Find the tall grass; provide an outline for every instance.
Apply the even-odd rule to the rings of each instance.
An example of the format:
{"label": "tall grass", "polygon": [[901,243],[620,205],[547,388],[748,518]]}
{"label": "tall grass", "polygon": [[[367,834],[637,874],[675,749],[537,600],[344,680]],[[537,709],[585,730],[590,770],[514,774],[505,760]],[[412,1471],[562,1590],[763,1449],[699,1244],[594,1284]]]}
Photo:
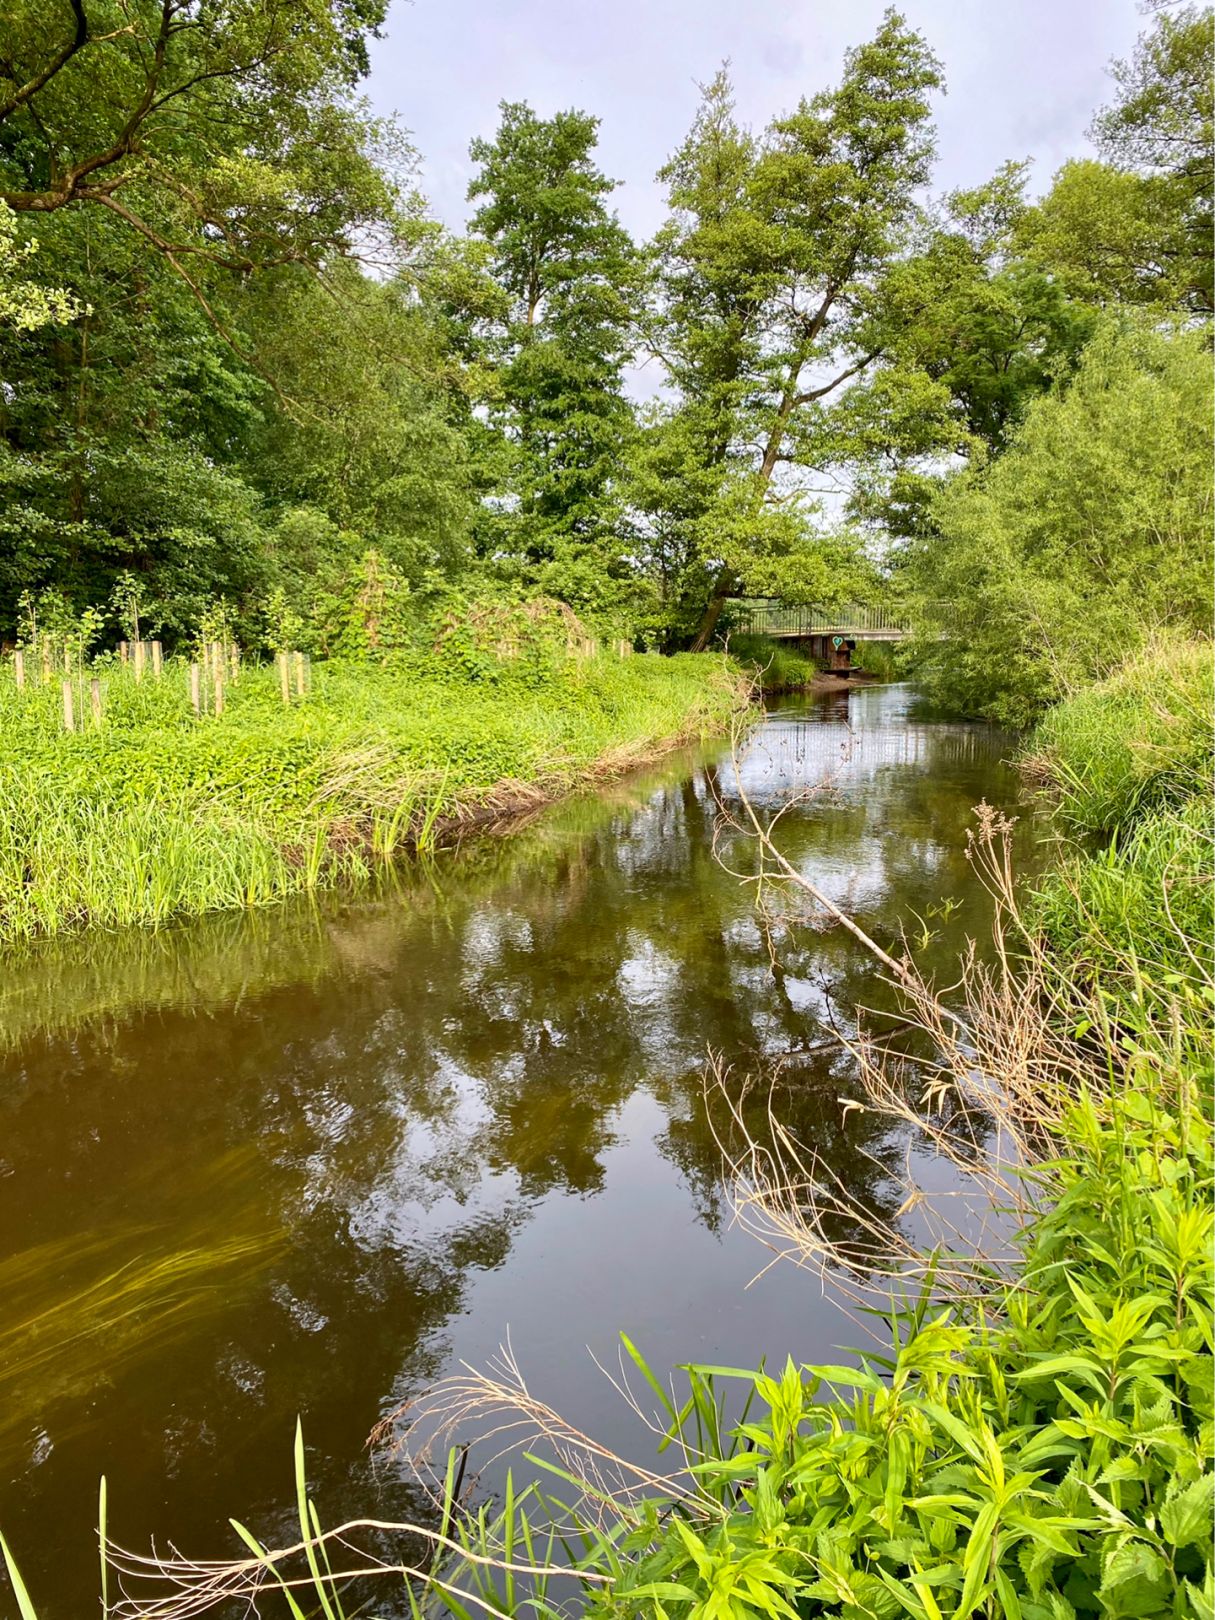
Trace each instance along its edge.
{"label": "tall grass", "polygon": [[743,700],[742,684],[721,658],[600,657],[510,661],[489,673],[444,669],[434,658],[315,666],[310,693],[285,708],[273,670],[251,668],[227,688],[223,715],[194,714],[184,666],[170,662],[160,682],[101,665],[105,716],[99,729],[86,718],[74,734],[64,731],[58,682],[18,692],[10,673],[0,677],[0,940],[36,937],[82,926],[157,925],[178,917],[266,903],[286,895],[363,877],[409,845],[428,847],[447,829],[559,793],[580,781],[626,767],[671,744],[722,727]]}
{"label": "tall grass", "polygon": [[1131,659],[1110,679],[1077,692],[1049,711],[1033,735],[1031,763],[1052,783],[1058,795],[1060,814],[1076,830],[1103,833],[1126,827],[1137,815],[1159,806],[1176,805],[1197,794],[1209,792],[1211,784],[1212,720],[1215,692],[1211,642],[1182,640],[1158,643]]}
{"label": "tall grass", "polygon": [[1215,929],[1215,864],[1211,816],[1213,684],[1211,646],[1203,641],[1158,645],[1134,659],[1109,680],[1075,695],[1050,712],[1030,741],[1030,763],[1050,780],[1062,820],[1080,839],[1039,889],[1037,918],[1058,952],[1096,983],[1131,962],[1148,983],[1163,987],[1211,970]]}
{"label": "tall grass", "polygon": [[809,685],[822,668],[817,662],[786,641],[761,634],[744,633],[731,636],[729,646],[730,654],[756,677],[763,692],[776,693],[799,690]]}

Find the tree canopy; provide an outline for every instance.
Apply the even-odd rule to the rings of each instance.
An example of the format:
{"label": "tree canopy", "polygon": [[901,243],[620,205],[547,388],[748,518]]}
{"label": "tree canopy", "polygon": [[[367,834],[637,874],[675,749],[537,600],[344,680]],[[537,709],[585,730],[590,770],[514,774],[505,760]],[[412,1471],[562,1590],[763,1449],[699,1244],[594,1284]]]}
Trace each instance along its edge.
{"label": "tree canopy", "polygon": [[[405,591],[556,595],[605,632],[664,648],[701,647],[729,632],[732,599],[749,593],[824,602],[951,577],[992,601],[997,550],[1023,585],[1043,561],[1010,536],[1046,425],[1106,388],[1125,412],[1126,454],[1117,474],[1156,488],[1142,411],[1167,376],[1191,409],[1211,308],[1211,10],[1157,6],[1079,152],[1035,195],[1028,166],[1014,157],[974,189],[934,196],[934,111],[945,77],[932,45],[893,9],[844,59],[837,80],[751,130],[738,118],[727,68],[705,85],[688,133],[658,171],[667,211],[651,242],[634,241],[615,212],[616,183],[600,164],[595,113],[503,100],[496,130],[472,140],[467,231],[450,233],[429,217],[407,140],[358,99],[383,0],[45,0],[13,0],[0,30],[0,638],[16,635],[22,596],[51,588],[76,611],[99,611],[102,637],[120,634],[116,593],[137,589],[146,620],[172,641],[221,609],[254,644],[288,611],[322,644],[331,607],[387,568]],[[1158,530],[1170,561],[1151,570],[1137,504],[1109,500],[1127,534],[1108,534],[1083,566],[1108,581],[1115,551],[1127,562],[1117,590],[1149,617],[1166,612],[1134,570],[1183,595],[1200,583],[1172,527]],[[999,499],[1001,546],[982,556],[991,500]],[[1059,466],[1079,491],[1101,457]],[[1096,611],[1073,580],[1059,590],[1096,624]],[[660,386],[641,404],[632,383],[640,364]],[[1179,451],[1162,433],[1158,466]]]}

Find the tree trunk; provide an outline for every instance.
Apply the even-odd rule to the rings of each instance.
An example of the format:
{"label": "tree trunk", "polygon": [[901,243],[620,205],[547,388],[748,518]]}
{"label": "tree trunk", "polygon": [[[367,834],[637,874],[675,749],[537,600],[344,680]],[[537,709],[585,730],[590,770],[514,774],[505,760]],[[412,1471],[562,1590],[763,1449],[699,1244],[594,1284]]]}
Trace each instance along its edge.
{"label": "tree trunk", "polygon": [[723,568],[718,576],[690,650],[694,652],[701,652],[706,649],[712,636],[724,605],[735,587],[734,574],[727,568]]}

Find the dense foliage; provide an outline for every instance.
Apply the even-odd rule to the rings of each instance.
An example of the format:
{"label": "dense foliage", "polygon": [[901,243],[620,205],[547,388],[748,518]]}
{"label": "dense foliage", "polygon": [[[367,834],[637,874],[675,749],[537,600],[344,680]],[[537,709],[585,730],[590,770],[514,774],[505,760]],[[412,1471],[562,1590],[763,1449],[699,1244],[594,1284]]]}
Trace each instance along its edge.
{"label": "dense foliage", "polygon": [[[924,674],[936,695],[954,704],[1021,725],[1059,697],[1110,670],[1156,635],[1175,635],[1181,643],[1210,626],[1212,487],[1210,428],[1213,399],[1210,349],[1201,333],[1165,329],[1126,318],[1104,326],[1090,343],[1070,384],[1035,401],[1002,456],[949,482],[934,501],[935,533],[918,546],[906,574],[921,594],[920,622],[928,638],[945,631],[949,641],[926,641]],[[953,616],[959,603],[966,604],[964,628]]]}
{"label": "dense foliage", "polygon": [[[95,608],[101,647],[123,634],[114,591],[130,575],[148,628],[176,645],[221,605],[247,646],[267,645],[267,604],[285,601],[319,649],[326,617],[372,549],[418,590],[440,585],[558,595],[598,629],[662,647],[702,646],[728,626],[732,594],[778,594],[792,601],[862,599],[907,560],[964,574],[985,466],[1015,440],[1044,392],[1060,405],[1090,343],[1103,347],[1079,372],[1143,403],[1135,367],[1166,380],[1196,364],[1210,293],[1210,13],[1186,6],[1156,14],[1092,131],[1100,155],[1068,162],[1040,200],[1028,197],[1025,165],[1007,164],[984,186],[929,203],[941,67],[928,42],[893,11],[846,58],[839,81],[751,131],[736,118],[725,72],[708,84],[688,134],[660,170],[668,216],[650,243],[633,242],[611,207],[615,182],[598,166],[595,116],[504,101],[496,133],[473,141],[468,235],[455,237],[428,219],[406,140],[357,98],[384,9],[378,0],[220,0],[54,0],[7,8],[0,44],[0,639],[17,638],[21,595],[54,587],[76,613]],[[1025,712],[1033,653],[1012,652],[1018,688],[1003,695],[971,673],[995,646],[977,647],[950,689],[967,707]],[[1162,314],[1190,321],[1179,358],[1109,349],[1108,320],[1133,307],[1163,350]],[[1160,478],[1133,437],[1120,485],[1145,508]],[[644,409],[628,396],[629,367],[645,361],[664,387]],[[1071,469],[1077,487],[1107,474],[1089,458]],[[961,462],[961,491],[936,492]]]}

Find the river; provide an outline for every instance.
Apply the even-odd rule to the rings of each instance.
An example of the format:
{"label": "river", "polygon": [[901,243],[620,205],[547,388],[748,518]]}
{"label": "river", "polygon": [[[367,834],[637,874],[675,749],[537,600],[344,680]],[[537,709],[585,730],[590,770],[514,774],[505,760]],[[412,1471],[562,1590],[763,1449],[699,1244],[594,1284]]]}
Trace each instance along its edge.
{"label": "river", "polygon": [[[506,839],[481,839],[404,870],[392,887],[147,933],[84,937],[9,958],[0,981],[0,1521],[45,1620],[68,1620],[96,1603],[96,1485],[107,1474],[112,1536],[146,1550],[150,1536],[199,1556],[237,1552],[229,1514],[270,1540],[289,1529],[293,1424],[302,1416],[314,1493],[326,1523],[360,1513],[407,1517],[416,1507],[404,1476],[363,1446],[376,1420],[462,1361],[483,1364],[507,1334],[534,1391],[603,1439],[636,1452],[635,1422],[589,1356],[612,1361],[624,1328],[656,1365],[835,1359],[857,1330],[808,1275],[778,1266],[747,1288],[769,1255],[731,1219],[701,1085],[707,1050],[721,1054],[739,1079],[781,1065],[787,1119],[885,1220],[896,1221],[898,1132],[840,1109],[855,1080],[839,1049],[797,1056],[863,1007],[890,1005],[873,963],[841,928],[811,927],[772,956],[748,891],[714,854],[716,804],[737,794],[729,747],[717,743],[554,809]],[[780,824],[788,855],[885,944],[905,925],[932,933],[925,954],[943,968],[986,926],[986,902],[963,854],[971,808],[980,798],[1014,811],[1020,796],[1006,737],[987,728],[932,719],[903,685],[779,702],[749,738],[738,769],[752,800],[768,807],[815,788]],[[727,834],[716,853],[749,870],[751,848]]]}

